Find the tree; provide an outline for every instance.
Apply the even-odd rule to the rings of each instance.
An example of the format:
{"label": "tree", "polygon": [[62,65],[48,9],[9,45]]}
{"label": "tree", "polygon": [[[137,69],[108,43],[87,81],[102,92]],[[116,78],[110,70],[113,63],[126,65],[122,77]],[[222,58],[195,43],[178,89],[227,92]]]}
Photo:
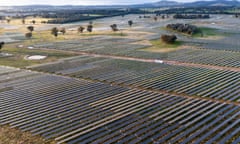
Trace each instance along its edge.
{"label": "tree", "polygon": [[155,21],[159,20],[158,19],[155,15],[154,20]]}
{"label": "tree", "polygon": [[58,33],[59,31],[57,27],[55,27],[51,29],[51,34],[55,36],[56,38],[58,35]]}
{"label": "tree", "polygon": [[133,21],[131,20],[130,21],[129,19],[128,24],[130,27],[133,25]]}
{"label": "tree", "polygon": [[22,24],[25,24],[25,19],[22,19]]}
{"label": "tree", "polygon": [[111,29],[115,32],[118,31],[117,25],[116,24],[112,24],[111,26],[110,24]]}
{"label": "tree", "polygon": [[25,37],[29,39],[32,37],[32,33],[30,32],[29,32],[25,34]]}
{"label": "tree", "polygon": [[8,17],[7,20],[8,25],[11,21]]}
{"label": "tree", "polygon": [[162,35],[161,38],[162,41],[168,44],[173,44],[177,39],[176,35]]}
{"label": "tree", "polygon": [[90,32],[92,32],[93,26],[94,25],[89,24],[87,27],[87,31]]}
{"label": "tree", "polygon": [[64,35],[66,33],[66,29],[65,28],[61,28],[59,31]]}
{"label": "tree", "polygon": [[84,33],[83,32],[85,28],[81,26],[78,28],[78,32],[80,33]]}
{"label": "tree", "polygon": [[48,22],[46,21],[41,21],[42,24],[46,24]]}
{"label": "tree", "polygon": [[37,22],[34,20],[32,20],[32,24],[35,24]]}
{"label": "tree", "polygon": [[58,35],[58,32],[57,32],[53,34],[55,37],[56,39]]}
{"label": "tree", "polygon": [[28,26],[27,29],[32,33],[34,31],[34,27],[32,26]]}
{"label": "tree", "polygon": [[5,43],[4,42],[0,42],[0,51],[2,49]]}

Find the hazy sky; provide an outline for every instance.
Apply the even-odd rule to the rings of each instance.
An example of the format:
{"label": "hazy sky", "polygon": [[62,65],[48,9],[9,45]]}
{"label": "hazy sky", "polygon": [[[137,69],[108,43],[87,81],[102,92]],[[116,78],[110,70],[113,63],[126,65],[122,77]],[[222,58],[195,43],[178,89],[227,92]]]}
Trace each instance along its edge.
{"label": "hazy sky", "polygon": [[[65,4],[74,5],[104,5],[119,4],[123,4],[125,5],[132,4],[147,3],[161,1],[159,0],[0,0],[0,6],[4,6],[21,5],[26,5],[39,4],[56,5],[67,5]],[[176,0],[175,1],[182,2],[186,2],[197,1],[195,0]]]}

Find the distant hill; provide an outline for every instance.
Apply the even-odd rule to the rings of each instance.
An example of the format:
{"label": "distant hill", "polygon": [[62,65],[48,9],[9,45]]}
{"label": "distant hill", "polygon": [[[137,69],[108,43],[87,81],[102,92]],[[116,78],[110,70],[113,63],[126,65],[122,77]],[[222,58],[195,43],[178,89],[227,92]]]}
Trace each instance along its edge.
{"label": "distant hill", "polygon": [[100,9],[123,8],[134,8],[153,7],[180,7],[178,6],[185,7],[199,7],[218,6],[240,6],[240,1],[236,0],[218,0],[206,1],[202,0],[194,2],[187,2],[183,3],[177,2],[173,0],[161,0],[161,1],[153,3],[148,3],[133,5],[102,5],[90,6],[72,5],[55,6],[47,5],[33,5],[10,7],[1,7],[1,9],[8,8],[12,9],[16,8],[25,9],[43,9],[41,10],[50,9],[70,9],[68,8],[75,9]]}
{"label": "distant hill", "polygon": [[190,3],[185,3],[184,6],[189,7],[193,7],[208,6],[240,6],[240,2],[236,0],[214,0],[212,1],[198,1]]}
{"label": "distant hill", "polygon": [[163,0],[152,4],[154,6],[176,6],[184,4],[182,3],[181,3],[174,1]]}
{"label": "distant hill", "polygon": [[180,3],[175,1],[165,0],[161,0],[161,1],[153,3],[147,3],[135,5],[128,6],[131,7],[172,7],[181,5],[184,3]]}
{"label": "distant hill", "polygon": [[178,6],[187,7],[200,7],[217,6],[240,6],[240,2],[237,0],[219,0],[205,1],[201,0],[201,1],[192,2],[188,2],[182,3],[174,1],[168,0],[161,0],[161,1],[153,3],[150,3],[137,5],[134,6],[145,7],[174,7]]}

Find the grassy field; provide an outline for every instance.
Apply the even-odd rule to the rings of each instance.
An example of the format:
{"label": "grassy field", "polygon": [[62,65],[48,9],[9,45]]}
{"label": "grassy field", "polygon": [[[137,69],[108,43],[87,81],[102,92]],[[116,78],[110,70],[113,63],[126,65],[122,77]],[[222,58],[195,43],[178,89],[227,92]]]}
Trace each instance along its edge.
{"label": "grassy field", "polygon": [[0,28],[0,34],[4,33],[4,29],[2,28]]}
{"label": "grassy field", "polygon": [[176,42],[172,44],[168,44],[163,42],[159,39],[160,40],[153,40],[149,42],[153,45],[152,46],[144,49],[141,49],[141,51],[154,52],[168,52],[175,51],[183,45],[184,44],[180,41],[176,41]]}
{"label": "grassy field", "polygon": [[[3,54],[4,53],[14,54],[12,55],[14,56],[6,57],[0,57],[0,65],[9,66],[15,67],[22,68],[29,66],[31,66],[37,64],[41,64],[43,63],[56,61],[62,58],[76,56],[76,54],[74,54],[66,52],[51,51],[47,50],[32,49],[22,48],[18,48],[11,46],[7,46],[2,49]],[[43,60],[27,60],[23,59],[27,56],[31,56],[29,55],[40,55],[47,56],[47,58]]]}
{"label": "grassy field", "polygon": [[83,36],[97,36],[101,35],[114,36],[127,36],[127,34],[125,33],[119,32],[121,31],[117,32],[106,31],[102,32],[96,32],[88,33],[86,32],[78,35]]}
{"label": "grassy field", "polygon": [[220,35],[219,34],[217,31],[217,29],[204,27],[199,27],[198,30],[198,32],[194,34],[193,33],[193,37],[208,37]]}
{"label": "grassy field", "polygon": [[26,45],[32,45],[43,42],[45,43],[48,42],[59,42],[67,40],[72,40],[81,39],[83,37],[99,36],[103,35],[104,36],[128,36],[127,33],[116,32],[106,31],[101,32],[97,31],[94,31],[90,33],[89,32],[79,33],[75,32],[77,31],[68,31],[63,35],[64,34],[60,34],[56,37],[55,38],[52,34],[51,36],[51,31],[41,31],[37,32],[33,32],[33,37],[30,39],[25,40],[24,43]]}
{"label": "grassy field", "polygon": [[17,129],[10,128],[9,126],[0,126],[0,144],[54,144],[57,142],[51,141],[52,140],[47,141],[42,138],[38,136],[33,136],[29,133],[27,132],[23,132]]}
{"label": "grassy field", "polygon": [[166,30],[177,33],[183,35],[190,37],[204,39],[220,39],[228,35],[229,34],[219,32],[218,30],[214,28],[204,27],[198,27],[198,28],[197,32],[192,35],[188,35],[190,34],[183,33],[176,31],[175,31],[164,27],[160,29]]}
{"label": "grassy field", "polygon": [[[26,18],[25,19],[25,24],[27,25],[28,24],[32,24],[32,20],[35,20],[36,22],[35,26],[36,25],[41,24],[42,21],[47,21],[52,19],[43,18],[39,17],[28,17]],[[24,25],[22,23],[22,19],[11,19],[10,24],[15,25]]]}

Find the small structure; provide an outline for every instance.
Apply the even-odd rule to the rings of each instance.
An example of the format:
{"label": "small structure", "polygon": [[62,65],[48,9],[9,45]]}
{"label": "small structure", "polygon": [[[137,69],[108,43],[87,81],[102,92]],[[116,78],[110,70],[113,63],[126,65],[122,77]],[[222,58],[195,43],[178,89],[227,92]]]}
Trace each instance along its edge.
{"label": "small structure", "polygon": [[163,63],[163,61],[161,60],[157,60],[157,59],[153,61],[156,63],[164,64]]}
{"label": "small structure", "polygon": [[0,52],[0,57],[9,57],[14,55],[12,54]]}
{"label": "small structure", "polygon": [[47,56],[37,55],[33,55],[31,56],[27,56],[23,59],[28,60],[42,60],[47,58]]}

